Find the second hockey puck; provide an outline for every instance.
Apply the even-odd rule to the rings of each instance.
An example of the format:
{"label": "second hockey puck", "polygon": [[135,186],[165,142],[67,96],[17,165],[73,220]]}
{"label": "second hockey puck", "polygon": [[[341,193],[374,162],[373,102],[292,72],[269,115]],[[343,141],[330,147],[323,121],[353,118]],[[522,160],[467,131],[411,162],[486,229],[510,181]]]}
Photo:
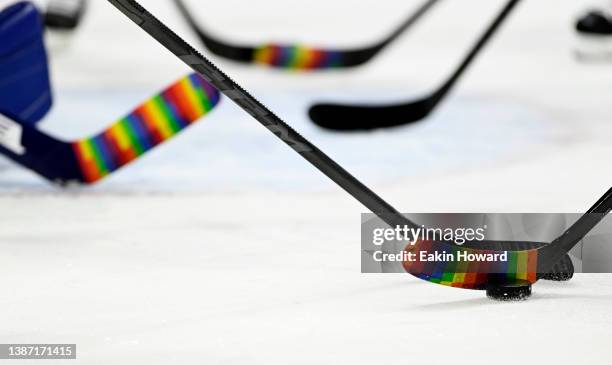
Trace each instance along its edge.
{"label": "second hockey puck", "polygon": [[497,283],[489,285],[487,289],[487,297],[488,297],[494,300],[503,301],[520,301],[527,300],[532,294],[531,282],[523,281],[515,281],[517,282],[505,283]]}

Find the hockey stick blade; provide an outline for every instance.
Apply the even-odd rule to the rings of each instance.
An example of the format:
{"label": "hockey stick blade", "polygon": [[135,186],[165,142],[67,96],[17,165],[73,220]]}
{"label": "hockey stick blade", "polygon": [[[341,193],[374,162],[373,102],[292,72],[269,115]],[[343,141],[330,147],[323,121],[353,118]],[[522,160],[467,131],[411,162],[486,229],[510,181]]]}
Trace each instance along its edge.
{"label": "hockey stick blade", "polygon": [[421,120],[429,116],[452,89],[514,9],[520,0],[510,0],[481,37],[449,79],[437,90],[423,98],[407,103],[391,105],[358,105],[319,103],[311,107],[308,113],[312,121],[319,126],[326,129],[341,131],[348,131],[369,130],[407,125]]}
{"label": "hockey stick blade", "polygon": [[0,113],[0,153],[56,184],[62,186],[92,184],[97,182],[140,157],[160,144],[170,139],[205,115],[221,100],[218,91],[196,74],[192,74],[179,81],[141,105],[128,115],[118,121],[101,133],[84,139],[68,142],[61,141],[31,126],[17,123],[8,115]]}
{"label": "hockey stick blade", "polygon": [[[202,55],[134,0],[107,0],[114,6],[187,65],[199,73],[210,83],[271,132],[319,170],[392,227],[418,227],[340,166],[310,142],[299,134]],[[481,265],[486,272],[478,271],[470,275],[456,275],[457,270],[448,266],[442,271],[439,264],[407,266],[406,271],[415,276],[434,283],[469,289],[486,289],[490,282],[490,278],[498,284],[497,278],[501,273],[506,281],[514,282],[520,280],[538,281],[540,273],[545,274],[556,264],[563,255],[546,267],[546,271],[538,272],[538,253],[544,250],[555,253],[566,250],[570,245],[563,240],[552,244],[547,244],[537,249],[513,251],[507,251],[511,261],[497,265]],[[482,255],[491,254],[492,250],[462,247],[446,242],[421,242],[411,248],[427,251],[461,251],[469,254]],[[603,198],[603,204],[612,204],[612,195]]]}
{"label": "hockey stick blade", "polygon": [[212,36],[196,22],[192,14],[187,8],[183,0],[175,0],[177,7],[191,28],[198,36],[202,42],[211,52],[225,58],[242,63],[253,63],[278,68],[296,70],[318,70],[336,68],[344,68],[360,66],[368,62],[427,14],[440,0],[428,0],[415,11],[412,15],[384,40],[366,47],[350,49],[326,49],[295,45],[288,45],[270,44],[259,46],[253,46],[235,45]]}

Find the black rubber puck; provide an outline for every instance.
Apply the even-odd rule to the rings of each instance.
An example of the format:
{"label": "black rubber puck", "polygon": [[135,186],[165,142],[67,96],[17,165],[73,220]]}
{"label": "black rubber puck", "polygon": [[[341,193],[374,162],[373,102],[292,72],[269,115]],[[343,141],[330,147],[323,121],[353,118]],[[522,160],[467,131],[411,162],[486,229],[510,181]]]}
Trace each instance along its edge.
{"label": "black rubber puck", "polygon": [[45,16],[45,25],[50,28],[57,29],[69,30],[74,29],[78,26],[79,21],[78,18],[74,18],[63,15],[53,14],[48,12]]}
{"label": "black rubber puck", "polygon": [[504,301],[521,301],[526,300],[532,295],[532,291],[531,284],[526,281],[518,281],[520,282],[508,283],[498,283],[489,285],[487,289],[487,296],[493,300]]}

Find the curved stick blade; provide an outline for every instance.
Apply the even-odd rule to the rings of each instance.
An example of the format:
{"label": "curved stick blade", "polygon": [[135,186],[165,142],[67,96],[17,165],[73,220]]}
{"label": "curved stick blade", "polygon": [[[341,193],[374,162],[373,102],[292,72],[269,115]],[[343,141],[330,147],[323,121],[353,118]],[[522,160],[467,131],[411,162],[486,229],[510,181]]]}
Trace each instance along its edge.
{"label": "curved stick blade", "polygon": [[161,144],[171,139],[209,113],[220,101],[220,92],[195,73],[185,77],[143,103],[126,116],[120,119],[100,133],[75,141],[62,141],[26,124],[20,124],[6,118],[0,110],[0,153],[54,183],[63,186],[96,183],[123,167],[133,162]]}
{"label": "curved stick blade", "polygon": [[198,24],[185,4],[183,0],[174,0],[180,12],[194,32],[198,35],[204,45],[212,52],[220,56],[237,62],[263,65],[274,68],[305,71],[320,70],[355,67],[365,64],[377,55],[387,46],[428,13],[439,0],[428,0],[422,5],[404,22],[393,32],[383,40],[371,45],[352,49],[332,49],[292,44],[279,44],[271,43],[258,46],[238,45],[219,39],[211,34]]}
{"label": "curved stick blade", "polygon": [[377,106],[372,106],[325,104],[316,105],[311,108],[310,115],[314,123],[322,127],[334,130],[370,130],[380,128],[392,127],[414,123],[427,117],[453,88],[462,76],[488,43],[519,2],[521,0],[510,0],[492,22],[448,80],[428,97],[415,101],[395,105]]}
{"label": "curved stick blade", "polygon": [[340,131],[362,131],[401,126],[422,120],[429,115],[435,105],[434,99],[430,97],[416,101],[412,103],[403,105],[377,106],[361,106],[330,104],[319,104],[312,107],[309,111],[309,115],[312,121],[319,126],[326,129]]}

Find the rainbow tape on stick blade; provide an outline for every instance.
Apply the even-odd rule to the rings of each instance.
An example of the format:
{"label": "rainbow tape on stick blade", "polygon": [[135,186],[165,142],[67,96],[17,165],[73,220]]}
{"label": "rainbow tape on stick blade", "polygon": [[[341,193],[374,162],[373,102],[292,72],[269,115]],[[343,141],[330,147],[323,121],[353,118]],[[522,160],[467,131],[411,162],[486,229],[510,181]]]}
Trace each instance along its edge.
{"label": "rainbow tape on stick blade", "polygon": [[[500,251],[476,250],[447,243],[430,241],[421,241],[414,246],[408,245],[403,251],[407,253],[415,253],[416,260],[403,260],[402,265],[407,272],[421,279],[429,282],[458,288],[484,290],[493,281],[503,283],[511,283],[519,281],[534,283],[538,281],[538,276],[546,273],[538,273],[538,250],[512,251],[505,252],[506,256],[500,257]],[[427,259],[421,260],[421,252],[427,257],[432,255],[442,259],[428,261]]]}
{"label": "rainbow tape on stick blade", "polygon": [[292,70],[302,70],[325,69],[334,68],[343,66],[343,61],[341,52],[297,46],[284,46],[272,44],[257,48],[254,52],[254,59],[255,63]]}
{"label": "rainbow tape on stick blade", "polygon": [[80,166],[86,181],[90,183],[98,181],[123,166],[134,160],[156,146],[171,138],[209,112],[218,102],[220,98],[218,91],[208,84],[198,74],[192,74],[179,81],[141,105],[128,115],[118,121],[110,128],[94,137],[81,140],[73,143],[74,150],[78,158]]}
{"label": "rainbow tape on stick blade", "polygon": [[351,48],[329,48],[325,49],[306,46],[287,44],[283,45],[273,44],[265,44],[261,46],[245,44],[234,44],[212,34],[197,21],[193,13],[183,0],[175,0],[173,1],[191,29],[198,35],[204,46],[217,55],[235,61],[248,64],[255,63],[261,64],[275,68],[294,70],[326,70],[334,68],[344,68],[360,66],[368,62],[426,15],[441,0],[425,0],[423,4],[418,7],[398,26],[385,37],[369,44]]}

